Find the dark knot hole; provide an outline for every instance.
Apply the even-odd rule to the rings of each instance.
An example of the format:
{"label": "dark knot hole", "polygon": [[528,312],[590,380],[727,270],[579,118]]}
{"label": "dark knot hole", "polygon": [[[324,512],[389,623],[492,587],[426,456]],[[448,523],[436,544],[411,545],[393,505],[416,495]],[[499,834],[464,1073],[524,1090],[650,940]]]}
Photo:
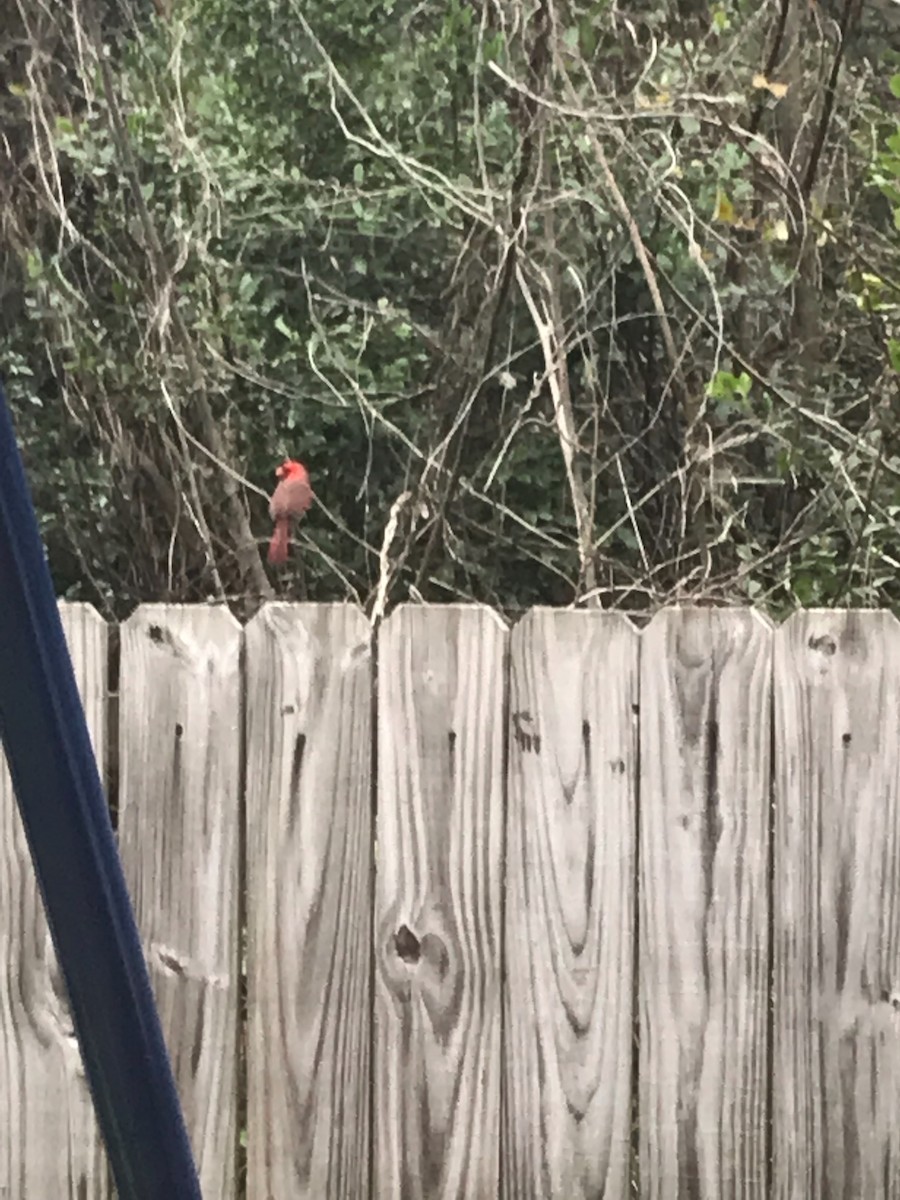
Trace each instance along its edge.
{"label": "dark knot hole", "polygon": [[421,954],[421,946],[419,940],[406,925],[402,925],[394,936],[395,949],[400,958],[407,964],[414,964],[418,962]]}

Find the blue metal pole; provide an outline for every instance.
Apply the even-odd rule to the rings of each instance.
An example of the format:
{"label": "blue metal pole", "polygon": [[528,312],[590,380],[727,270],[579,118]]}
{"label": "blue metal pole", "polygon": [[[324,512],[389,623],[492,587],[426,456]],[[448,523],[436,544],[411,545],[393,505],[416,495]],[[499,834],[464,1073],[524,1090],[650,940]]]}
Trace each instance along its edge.
{"label": "blue metal pole", "polygon": [[63,976],[88,1078],[120,1200],[201,1200],[199,1184],[86,723],[10,415],[0,385],[0,732]]}

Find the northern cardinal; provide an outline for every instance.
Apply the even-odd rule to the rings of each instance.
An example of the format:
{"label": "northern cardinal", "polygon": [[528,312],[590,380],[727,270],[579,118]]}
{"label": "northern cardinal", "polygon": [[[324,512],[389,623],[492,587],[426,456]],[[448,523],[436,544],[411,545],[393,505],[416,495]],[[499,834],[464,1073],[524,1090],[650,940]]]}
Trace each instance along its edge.
{"label": "northern cardinal", "polygon": [[308,471],[302,463],[287,458],[276,470],[275,474],[279,481],[270,500],[270,515],[275,525],[268,552],[269,564],[282,564],[287,562],[290,526],[292,517],[301,517],[311,505],[313,498]]}

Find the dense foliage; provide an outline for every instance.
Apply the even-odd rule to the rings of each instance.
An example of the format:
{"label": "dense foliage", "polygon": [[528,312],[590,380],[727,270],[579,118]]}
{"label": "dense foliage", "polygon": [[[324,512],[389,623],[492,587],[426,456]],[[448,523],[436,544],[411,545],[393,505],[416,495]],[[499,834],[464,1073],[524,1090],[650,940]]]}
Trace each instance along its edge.
{"label": "dense foliage", "polygon": [[[141,599],[227,598],[245,611],[270,591],[383,605],[406,597],[482,599],[507,610],[542,601],[650,608],[675,597],[763,604],[779,615],[797,604],[893,604],[900,596],[900,394],[900,65],[897,4],[640,0],[627,12],[604,0],[421,2],[177,0],[109,5],[85,25],[81,8],[22,0],[0,56],[0,110],[5,138],[0,356],[59,589],[119,615]],[[308,462],[319,501],[303,527],[288,575],[274,578],[263,562],[273,465],[287,452]]]}

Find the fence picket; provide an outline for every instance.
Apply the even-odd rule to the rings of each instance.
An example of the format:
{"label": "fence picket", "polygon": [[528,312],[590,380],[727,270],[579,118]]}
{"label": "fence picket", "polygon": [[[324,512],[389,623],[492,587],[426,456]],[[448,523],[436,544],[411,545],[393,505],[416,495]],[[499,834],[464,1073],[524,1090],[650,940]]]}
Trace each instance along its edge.
{"label": "fence picket", "polygon": [[[16,1198],[77,1196],[86,1200],[102,1200],[109,1195],[108,1172],[61,977],[4,758],[0,750],[0,1113],[0,1197]],[[95,751],[102,771],[106,747],[107,625],[90,605],[63,603],[60,612]]]}
{"label": "fence picket", "polygon": [[802,1200],[814,1196],[893,1200],[900,1195],[900,753],[896,736],[900,707],[900,625],[889,612],[797,612],[777,633],[775,659],[776,836],[775,841],[775,1041],[773,1090],[774,1196],[779,1200]]}
{"label": "fence picket", "polygon": [[755,612],[689,607],[658,612],[642,634],[639,928],[640,1057],[639,1120],[641,1196],[656,1200],[675,1196],[761,1200],[767,1193],[769,851],[772,630]]}
{"label": "fence picket", "polygon": [[353,1200],[368,1195],[372,834],[371,632],[363,613],[351,606],[268,604],[246,629],[247,696],[248,1014],[248,1196],[264,1200]]}
{"label": "fence picket", "polygon": [[378,644],[378,812],[376,874],[375,1196],[389,1200],[471,1200],[498,1195],[501,1003],[501,904],[503,857],[504,712],[506,629],[493,612],[473,606],[401,606],[381,625]]}
{"label": "fence picket", "polygon": [[506,1083],[503,1189],[508,1200],[587,1200],[628,1195],[630,1172],[635,829],[637,737],[638,634],[619,614],[541,609],[529,612],[512,631],[507,824],[506,941],[507,976],[504,1069]]}
{"label": "fence picket", "polygon": [[235,1160],[237,1100],[238,932],[240,795],[241,628],[227,610],[210,606],[145,605],[121,626],[120,694],[119,831],[121,853],[205,1196],[227,1199],[236,1194]]}

